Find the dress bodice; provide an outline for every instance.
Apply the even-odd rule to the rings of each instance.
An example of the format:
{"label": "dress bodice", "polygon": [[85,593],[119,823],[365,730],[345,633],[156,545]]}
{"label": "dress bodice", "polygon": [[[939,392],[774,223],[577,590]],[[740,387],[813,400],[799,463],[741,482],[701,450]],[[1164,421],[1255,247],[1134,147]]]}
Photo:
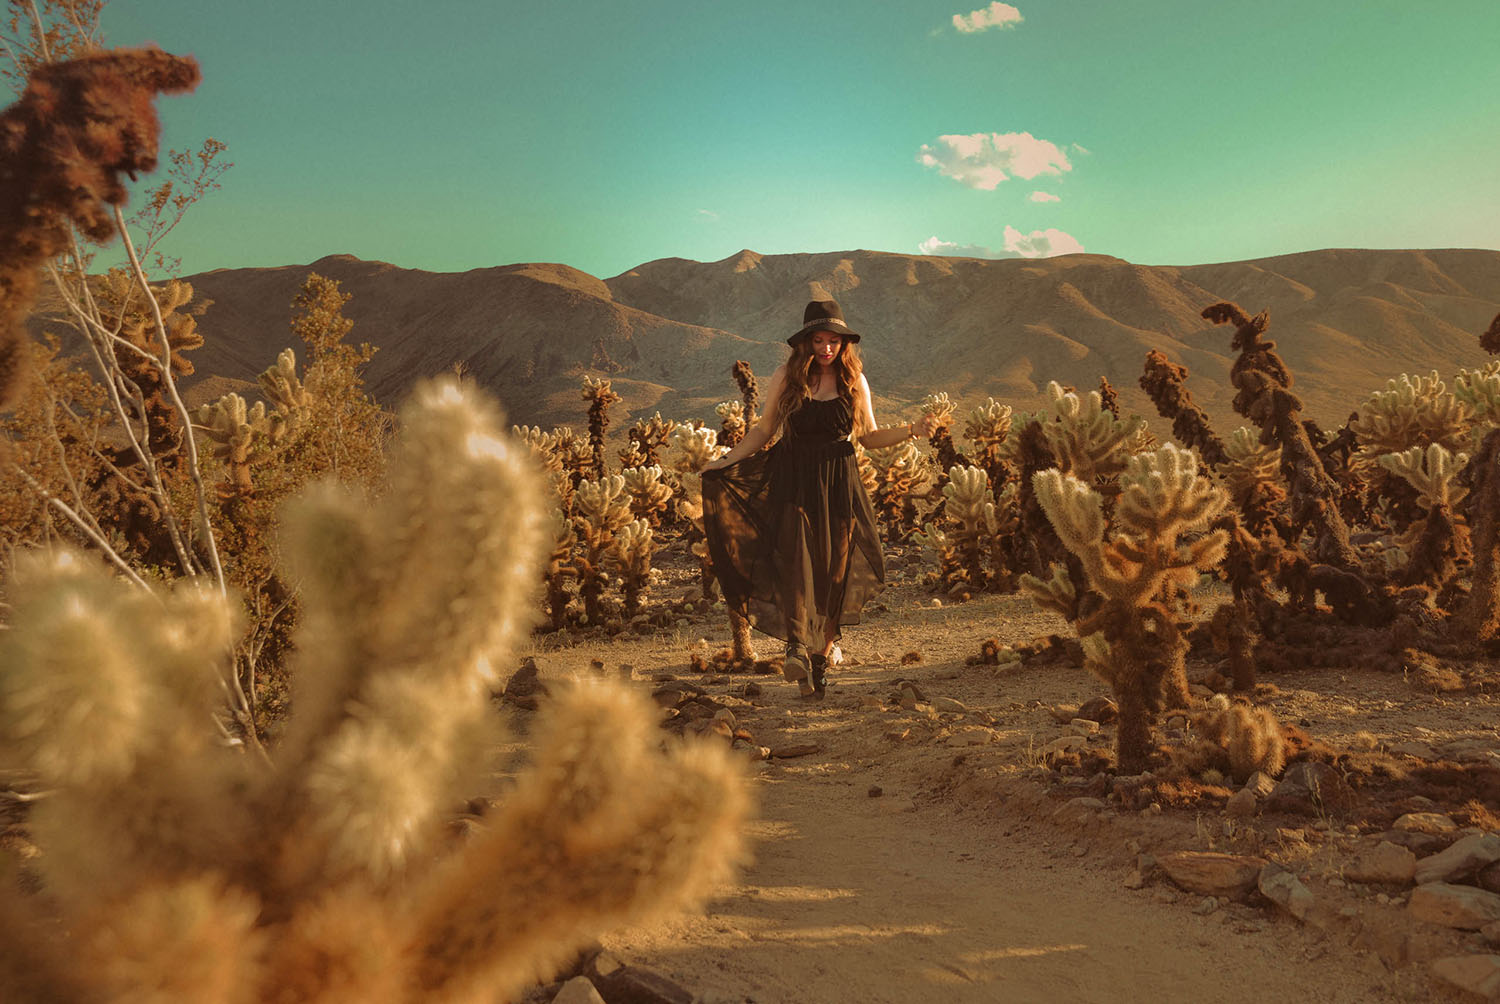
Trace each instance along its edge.
{"label": "dress bodice", "polygon": [[853,413],[851,401],[842,396],[825,400],[809,399],[788,418],[790,438],[812,442],[829,442],[846,438],[853,429]]}

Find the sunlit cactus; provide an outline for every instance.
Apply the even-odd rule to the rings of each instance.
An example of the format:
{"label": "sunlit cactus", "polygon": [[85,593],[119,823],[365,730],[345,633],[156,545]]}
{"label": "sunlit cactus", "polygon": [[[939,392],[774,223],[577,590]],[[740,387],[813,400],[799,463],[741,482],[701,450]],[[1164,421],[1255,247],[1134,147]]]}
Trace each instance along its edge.
{"label": "sunlit cactus", "polygon": [[279,441],[305,414],[311,402],[311,396],[297,374],[295,354],[291,348],[285,348],[278,355],[276,363],[261,373],[258,378],[258,383],[267,400],[271,401],[272,409],[268,418],[268,435],[272,442]]}
{"label": "sunlit cactus", "polygon": [[1266,533],[1282,512],[1287,498],[1281,472],[1281,449],[1278,445],[1261,443],[1258,434],[1246,427],[1238,427],[1221,445],[1223,458],[1218,471],[1223,476],[1231,498],[1244,519],[1245,526],[1257,537]]}
{"label": "sunlit cactus", "polygon": [[588,402],[589,438],[592,461],[592,477],[603,478],[607,473],[604,452],[604,444],[609,422],[608,411],[612,405],[622,400],[621,396],[613,390],[609,380],[597,379],[587,375],[583,378],[582,397]]}
{"label": "sunlit cactus", "polygon": [[1359,416],[1349,424],[1366,453],[1377,456],[1435,443],[1453,451],[1466,447],[1474,409],[1449,390],[1435,369],[1426,377],[1404,374],[1387,381],[1386,389],[1372,394],[1361,404]]}
{"label": "sunlit cactus", "polygon": [[660,464],[662,451],[677,423],[671,420],[665,420],[658,411],[649,418],[636,421],[627,431],[629,446],[618,453],[623,467],[648,467]]}
{"label": "sunlit cactus", "polygon": [[248,409],[245,400],[235,393],[229,393],[212,403],[200,406],[196,415],[198,426],[214,443],[213,455],[226,463],[226,491],[240,497],[247,497],[254,491],[249,462],[250,449],[258,432],[266,429],[266,412],[264,402],[258,401]]}
{"label": "sunlit cactus", "polygon": [[[1187,703],[1184,658],[1188,647],[1179,627],[1178,595],[1223,557],[1228,534],[1223,530],[1204,532],[1227,502],[1222,490],[1199,472],[1195,454],[1169,442],[1156,450],[1130,457],[1120,477],[1121,493],[1110,519],[1106,519],[1101,494],[1077,476],[1053,469],[1035,475],[1035,494],[1063,543],[1081,562],[1091,588],[1105,599],[1104,605],[1074,624],[1081,638],[1098,632],[1109,647],[1109,659],[1099,670],[1114,689],[1121,717],[1118,745],[1119,768],[1124,773],[1137,773],[1145,767],[1153,716],[1165,707]],[[1029,593],[1055,594],[1057,587],[1027,575],[1022,581]]]}
{"label": "sunlit cactus", "polygon": [[1273,713],[1267,708],[1227,702],[1224,697],[1214,697],[1217,706],[1194,717],[1195,729],[1203,740],[1222,750],[1231,776],[1241,784],[1257,771],[1272,777],[1280,776],[1286,762],[1283,732]]}
{"label": "sunlit cactus", "polygon": [[609,555],[610,565],[618,571],[624,596],[624,616],[631,619],[640,613],[642,597],[650,584],[652,555],[655,545],[654,536],[650,525],[645,519],[636,519],[620,528],[613,538]]}
{"label": "sunlit cactus", "polygon": [[998,402],[991,398],[987,398],[985,404],[973,409],[965,419],[964,436],[969,445],[968,453],[971,463],[984,469],[994,478],[995,472],[1005,455],[1005,444],[1011,428],[1012,410],[1010,406]]}
{"label": "sunlit cactus", "polygon": [[1476,440],[1493,427],[1500,426],[1500,361],[1495,361],[1477,370],[1461,369],[1454,379],[1452,392],[1455,398],[1471,410]]}
{"label": "sunlit cactus", "polygon": [[[527,624],[546,538],[534,475],[486,402],[456,383],[422,387],[405,410],[389,490],[373,504],[329,488],[288,511],[282,551],[303,586],[294,717],[267,764],[223,744],[212,723],[235,632],[230,598],[188,582],[169,590],[131,588],[90,559],[64,551],[22,557],[11,582],[9,629],[0,633],[0,744],[49,791],[28,819],[43,892],[6,896],[5,926],[44,949],[25,958],[0,952],[0,987],[24,986],[33,1000],[299,1000],[510,1000],[606,928],[707,895],[735,858],[747,806],[744,784],[724,749],[674,745],[663,755],[649,702],[618,683],[559,688],[532,734],[535,754],[502,795],[485,776],[497,724],[489,697]],[[461,842],[448,835],[444,822],[475,793],[501,796],[481,831]]]}
{"label": "sunlit cactus", "polygon": [[544,575],[545,581],[547,614],[551,629],[555,631],[563,628],[566,623],[568,605],[572,597],[569,581],[578,579],[578,570],[573,563],[574,548],[577,542],[573,521],[560,510],[552,510],[549,523],[551,546]]}
{"label": "sunlit cactus", "polygon": [[1468,493],[1468,489],[1457,482],[1457,475],[1470,459],[1464,452],[1454,455],[1437,442],[1425,447],[1415,446],[1401,453],[1381,455],[1378,459],[1380,466],[1407,482],[1417,493],[1417,503],[1424,513],[1396,541],[1395,551],[1408,557],[1399,577],[1405,585],[1425,585],[1435,591],[1448,584],[1458,573],[1460,563],[1466,563],[1470,557],[1470,533],[1458,507]]}
{"label": "sunlit cactus", "polygon": [[619,474],[601,480],[580,482],[575,492],[573,516],[580,546],[576,561],[580,594],[585,606],[585,614],[590,624],[601,624],[603,611],[601,600],[609,582],[606,560],[616,532],[632,520],[629,497],[625,492],[625,478]]}
{"label": "sunlit cactus", "polygon": [[732,448],[742,440],[748,428],[744,406],[741,401],[727,401],[716,406],[715,413],[720,417],[720,430],[719,441],[722,445]]}
{"label": "sunlit cactus", "polygon": [[671,487],[663,481],[663,469],[658,465],[648,467],[627,468],[621,474],[625,481],[625,490],[629,497],[629,507],[634,518],[646,520],[653,528],[660,525],[673,494]]}
{"label": "sunlit cactus", "polygon": [[916,529],[918,521],[916,497],[931,481],[931,467],[924,459],[915,441],[910,440],[890,447],[868,451],[876,485],[870,495],[878,518],[890,536],[899,539],[907,537]]}
{"label": "sunlit cactus", "polygon": [[945,391],[924,396],[920,409],[922,414],[933,419],[932,431],[929,436],[929,441],[934,449],[938,470],[945,472],[954,466],[967,466],[968,462],[957,450],[952,438],[951,429],[954,422],[954,404]]}
{"label": "sunlit cactus", "polygon": [[1009,572],[1004,564],[994,564],[1004,552],[1004,541],[1015,529],[1015,492],[1004,493],[999,507],[991,492],[988,476],[980,467],[955,466],[948,471],[948,481],[942,489],[945,500],[943,526],[928,524],[913,539],[936,552],[940,566],[939,577],[951,598],[963,600],[980,591],[1008,584]]}
{"label": "sunlit cactus", "polygon": [[678,516],[690,524],[689,549],[699,560],[701,589],[704,599],[713,599],[716,579],[704,529],[701,471],[724,451],[718,446],[716,430],[679,425],[671,433],[671,446],[666,459],[668,468],[677,473],[682,489],[677,499]]}
{"label": "sunlit cactus", "polygon": [[1094,390],[1083,396],[1065,390],[1054,380],[1046,388],[1051,420],[1043,422],[1041,428],[1061,471],[1072,474],[1086,483],[1116,476],[1124,469],[1133,453],[1144,447],[1145,420],[1137,415],[1121,420],[1104,407],[1100,394]]}

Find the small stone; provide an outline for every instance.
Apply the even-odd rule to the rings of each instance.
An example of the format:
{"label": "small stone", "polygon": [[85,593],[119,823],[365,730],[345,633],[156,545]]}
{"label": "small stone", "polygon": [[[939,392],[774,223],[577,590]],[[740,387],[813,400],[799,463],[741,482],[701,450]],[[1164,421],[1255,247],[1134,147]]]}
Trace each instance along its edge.
{"label": "small stone", "polygon": [[1446,849],[1423,859],[1416,864],[1414,878],[1419,885],[1439,881],[1444,882],[1472,873],[1485,866],[1500,860],[1500,836],[1488,833],[1478,833],[1460,838]]}
{"label": "small stone", "polygon": [[1077,797],[1070,800],[1052,813],[1052,820],[1063,823],[1080,823],[1092,818],[1096,812],[1108,810],[1108,803],[1098,798],[1086,797]]}
{"label": "small stone", "polygon": [[1294,764],[1286,769],[1281,781],[1275,784],[1268,797],[1271,802],[1295,808],[1325,804],[1330,794],[1335,793],[1347,786],[1336,769],[1325,763],[1314,761],[1305,761]]}
{"label": "small stone", "polygon": [[1447,927],[1469,930],[1479,930],[1487,924],[1500,919],[1500,895],[1472,887],[1435,882],[1416,887],[1411,893],[1408,910],[1414,917]]}
{"label": "small stone", "polygon": [[629,1001],[641,1004],[694,1004],[694,994],[661,974],[647,968],[631,965],[625,965],[616,970],[607,980],[599,985],[601,993],[608,1001]]}
{"label": "small stone", "polygon": [[1417,868],[1417,857],[1408,849],[1387,841],[1381,841],[1375,848],[1357,855],[1344,870],[1344,874],[1353,881],[1365,883],[1404,885],[1412,881]]}
{"label": "small stone", "polygon": [[821,748],[818,744],[804,743],[772,748],[770,752],[771,757],[777,759],[785,759],[801,757],[815,754],[820,752]]}
{"label": "small stone", "polygon": [[1125,888],[1135,890],[1143,888],[1146,883],[1146,877],[1139,871],[1132,871],[1126,878],[1123,883]]}
{"label": "small stone", "polygon": [[1118,718],[1118,708],[1114,701],[1108,697],[1100,696],[1085,702],[1077,709],[1076,718],[1091,720],[1102,725],[1109,724]]}
{"label": "small stone", "polygon": [[1068,735],[1090,736],[1099,732],[1100,726],[1098,722],[1080,717],[1072,720],[1065,728]]}
{"label": "small stone", "polygon": [[564,983],[561,989],[552,999],[552,1004],[605,1004],[604,999],[590,980],[585,976],[576,976]]}
{"label": "small stone", "polygon": [[1230,796],[1226,803],[1225,810],[1228,815],[1235,818],[1248,818],[1254,816],[1258,808],[1258,800],[1253,792],[1247,788],[1243,788]]}
{"label": "small stone", "polygon": [[1257,879],[1257,887],[1262,894],[1298,920],[1305,920],[1315,903],[1314,895],[1292,872],[1277,864],[1269,863],[1260,870]]}
{"label": "small stone", "polygon": [[878,710],[884,706],[884,702],[879,696],[871,695],[862,696],[860,704],[862,708]]}
{"label": "small stone", "polygon": [[1489,999],[1500,997],[1500,955],[1488,954],[1440,958],[1431,963],[1430,971],[1434,977],[1459,989]]}
{"label": "small stone", "polygon": [[1457,824],[1453,819],[1445,814],[1432,812],[1414,812],[1399,816],[1392,825],[1395,830],[1433,834],[1451,833],[1457,829]]}
{"label": "small stone", "polygon": [[1045,759],[1055,754],[1085,747],[1087,743],[1084,737],[1073,735],[1067,735],[1051,741],[1040,748],[1039,755]]}
{"label": "small stone", "polygon": [[1253,856],[1210,852],[1181,851],[1165,855],[1160,860],[1160,865],[1174,883],[1186,890],[1203,894],[1239,898],[1256,885],[1259,874],[1267,863],[1265,859]]}
{"label": "small stone", "polygon": [[884,793],[882,787],[878,785],[872,785],[868,790],[867,795],[871,798],[876,798],[881,797]]}
{"label": "small stone", "polygon": [[1194,907],[1193,913],[1200,916],[1205,916],[1218,910],[1219,906],[1219,902],[1217,898],[1212,896],[1208,896],[1201,900],[1198,905]]}
{"label": "small stone", "polygon": [[1406,756],[1426,760],[1434,759],[1434,753],[1431,747],[1424,743],[1408,740],[1393,743],[1387,746],[1386,752],[1394,756]]}
{"label": "small stone", "polygon": [[942,608],[943,604],[940,598],[935,597],[931,599],[930,604],[929,604],[931,608],[938,609]]}
{"label": "small stone", "polygon": [[932,707],[938,712],[955,713],[962,713],[968,710],[966,706],[961,702],[947,697],[940,696],[932,698],[931,703]]}

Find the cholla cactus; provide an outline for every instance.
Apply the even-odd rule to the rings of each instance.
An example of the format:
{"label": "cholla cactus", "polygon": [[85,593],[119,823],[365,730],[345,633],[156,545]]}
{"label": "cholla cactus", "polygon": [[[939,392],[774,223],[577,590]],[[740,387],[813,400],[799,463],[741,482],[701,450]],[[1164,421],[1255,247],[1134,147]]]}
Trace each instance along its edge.
{"label": "cholla cactus", "polygon": [[[1152,718],[1169,703],[1185,704],[1187,696],[1183,661],[1187,647],[1179,629],[1176,596],[1222,558],[1228,537],[1224,529],[1196,537],[1225,506],[1224,492],[1198,472],[1197,457],[1170,442],[1156,450],[1130,457],[1120,479],[1121,494],[1110,525],[1106,523],[1101,495],[1078,477],[1054,469],[1038,473],[1034,480],[1036,496],[1065,546],[1080,560],[1090,587],[1105,599],[1102,607],[1075,625],[1081,637],[1098,632],[1109,646],[1109,661],[1100,670],[1115,692],[1121,718],[1118,743],[1119,769],[1136,774],[1145,766]],[[1030,592],[1049,591],[1046,583],[1026,575],[1021,584]]]}
{"label": "cholla cactus", "polygon": [[642,597],[649,585],[651,574],[651,559],[655,544],[651,527],[647,520],[637,519],[621,527],[612,542],[609,557],[611,565],[619,571],[624,597],[624,615],[628,618],[634,618],[640,611]]}
{"label": "cholla cactus", "polygon": [[262,392],[274,407],[269,416],[268,436],[272,442],[277,442],[303,417],[311,403],[311,396],[297,375],[295,354],[291,348],[285,348],[277,356],[277,362],[259,375],[258,382]]}
{"label": "cholla cactus", "polygon": [[249,461],[250,449],[258,432],[266,429],[266,414],[264,402],[257,401],[253,407],[248,408],[245,400],[235,393],[228,393],[213,403],[200,406],[196,415],[198,426],[215,444],[212,456],[226,462],[226,476],[223,497],[248,498],[254,490]]}
{"label": "cholla cactus", "polygon": [[1085,398],[1065,390],[1053,380],[1046,389],[1052,421],[1042,423],[1042,431],[1061,471],[1072,474],[1086,483],[1094,483],[1097,479],[1113,477],[1125,468],[1130,456],[1144,446],[1145,420],[1137,415],[1121,420],[1104,407],[1100,393],[1092,390]]}
{"label": "cholla cactus", "polygon": [[703,519],[701,470],[722,452],[718,446],[716,432],[711,429],[679,425],[673,431],[671,437],[672,445],[667,458],[668,466],[678,474],[682,488],[677,507],[679,516],[692,526],[688,547],[700,562],[700,582],[704,599],[713,599],[715,583],[711,556],[707,547]]}
{"label": "cholla cactus", "polygon": [[1471,410],[1474,429],[1474,446],[1492,428],[1500,425],[1500,361],[1495,361],[1477,370],[1461,369],[1454,379],[1453,396]]}
{"label": "cholla cactus", "polygon": [[727,401],[716,406],[715,412],[720,418],[720,435],[719,440],[724,446],[732,448],[742,440],[748,428],[744,405],[739,401]]}
{"label": "cholla cactus", "polygon": [[591,624],[600,624],[603,612],[601,598],[608,584],[605,559],[617,531],[632,520],[628,498],[624,491],[625,477],[616,475],[595,481],[583,481],[578,485],[575,495],[574,520],[581,546],[576,562],[581,596],[585,605],[585,614]]}
{"label": "cholla cactus", "polygon": [[926,463],[915,442],[910,440],[890,447],[868,451],[875,478],[875,486],[870,495],[880,521],[891,536],[901,538],[909,536],[917,528],[918,515],[915,501],[918,492],[926,487],[931,477],[930,466]]}
{"label": "cholla cactus", "polygon": [[295,717],[272,762],[265,766],[220,743],[210,726],[234,633],[230,600],[192,583],[161,593],[129,588],[86,559],[69,553],[29,556],[17,562],[10,629],[0,634],[0,740],[52,793],[29,817],[46,895],[7,895],[6,931],[66,948],[26,960],[2,952],[0,986],[27,986],[28,999],[182,1001],[508,999],[608,926],[708,893],[735,854],[747,796],[725,750],[685,745],[661,756],[652,712],[637,692],[600,683],[563,694],[534,734],[536,753],[480,833],[461,843],[445,837],[444,817],[470,793],[492,746],[489,693],[525,623],[541,548],[539,492],[486,403],[452,383],[422,388],[403,413],[403,441],[387,494],[373,507],[330,489],[288,512],[283,551],[304,583]]}
{"label": "cholla cactus", "polygon": [[1386,389],[1370,395],[1361,405],[1360,415],[1349,424],[1365,452],[1373,456],[1399,452],[1413,446],[1425,446],[1436,442],[1452,452],[1466,446],[1474,410],[1448,389],[1435,370],[1425,377],[1403,374],[1387,382]]}
{"label": "cholla cactus", "polygon": [[1202,740],[1221,750],[1232,777],[1241,784],[1257,771],[1273,777],[1278,776],[1284,768],[1284,739],[1282,729],[1269,709],[1228,702],[1224,697],[1216,695],[1212,709],[1194,718],[1194,725]]}
{"label": "cholla cactus", "polygon": [[658,465],[649,467],[629,468],[622,472],[626,491],[630,498],[629,506],[632,514],[636,519],[644,519],[653,527],[659,526],[673,494],[670,486],[663,482],[663,469]]}
{"label": "cholla cactus", "polygon": [[557,631],[565,626],[571,594],[568,584],[570,579],[577,580],[579,572],[572,562],[574,549],[577,542],[573,521],[560,508],[551,512],[550,523],[552,545],[545,572],[547,612],[551,629]]}
{"label": "cholla cactus", "polygon": [[965,422],[964,436],[970,445],[968,455],[972,463],[984,469],[997,486],[1003,482],[1004,461],[1007,455],[1006,442],[1011,427],[1012,407],[1000,403],[991,398],[987,398],[985,404],[971,411]]}
{"label": "cholla cactus", "polygon": [[585,375],[581,395],[589,404],[589,440],[592,458],[592,476],[602,479],[607,473],[604,455],[604,442],[609,423],[608,410],[614,404],[622,400],[621,396],[612,390],[610,381],[596,378]]}
{"label": "cholla cactus", "polygon": [[1453,455],[1440,444],[1432,443],[1425,450],[1418,445],[1402,453],[1381,455],[1378,459],[1380,466],[1406,481],[1417,493],[1417,501],[1424,513],[1397,541],[1391,553],[1408,556],[1400,578],[1407,585],[1423,584],[1434,590],[1440,589],[1457,575],[1460,562],[1466,561],[1470,554],[1469,532],[1459,516],[1457,507],[1468,491],[1456,482],[1456,476],[1469,460],[1467,453]]}
{"label": "cholla cactus", "polygon": [[753,425],[757,419],[757,410],[759,402],[758,383],[749,364],[744,360],[737,360],[730,371],[741,392],[745,418],[747,425]]}
{"label": "cholla cactus", "polygon": [[953,443],[951,429],[954,419],[954,405],[946,392],[927,395],[922,401],[921,413],[934,419],[933,430],[929,437],[929,441],[934,449],[939,471],[946,471],[955,466],[968,466],[968,461],[957,450]]}
{"label": "cholla cactus", "polygon": [[999,505],[990,492],[988,475],[980,468],[955,466],[948,471],[948,482],[942,490],[946,500],[944,508],[946,526],[940,528],[928,523],[914,539],[935,551],[939,558],[941,579],[953,599],[969,599],[975,592],[1008,583],[1008,571],[1003,564],[994,564],[996,557],[1004,553],[1005,540],[1015,528],[1015,492],[1003,493]]}
{"label": "cholla cactus", "polygon": [[1264,535],[1282,517],[1287,493],[1281,482],[1281,448],[1276,445],[1261,444],[1258,434],[1246,427],[1239,427],[1220,445],[1223,457],[1219,470],[1224,477],[1232,500],[1244,518],[1245,526],[1256,536]]}
{"label": "cholla cactus", "polygon": [[648,419],[639,420],[626,431],[630,446],[618,453],[623,467],[641,467],[658,465],[661,461],[660,454],[677,423],[671,420],[665,420],[658,411]]}

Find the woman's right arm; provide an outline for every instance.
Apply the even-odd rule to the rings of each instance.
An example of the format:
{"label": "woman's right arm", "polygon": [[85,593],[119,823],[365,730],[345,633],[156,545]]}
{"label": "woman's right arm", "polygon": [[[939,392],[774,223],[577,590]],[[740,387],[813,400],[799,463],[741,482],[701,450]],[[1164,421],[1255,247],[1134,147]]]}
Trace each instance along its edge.
{"label": "woman's right arm", "polygon": [[753,454],[765,446],[775,433],[777,424],[777,406],[785,384],[785,367],[783,364],[773,373],[760,418],[754,426],[748,430],[743,439],[724,456],[708,464],[703,470],[707,471],[718,470],[738,462]]}

